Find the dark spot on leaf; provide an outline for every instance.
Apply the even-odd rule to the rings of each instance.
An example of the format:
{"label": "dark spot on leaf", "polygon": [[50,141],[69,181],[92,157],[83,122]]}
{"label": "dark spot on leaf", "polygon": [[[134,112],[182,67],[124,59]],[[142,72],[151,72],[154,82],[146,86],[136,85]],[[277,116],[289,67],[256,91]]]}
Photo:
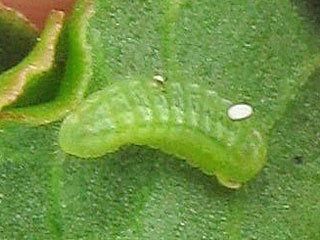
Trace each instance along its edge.
{"label": "dark spot on leaf", "polygon": [[294,164],[299,165],[300,165],[304,164],[304,161],[302,156],[295,156],[293,159]]}

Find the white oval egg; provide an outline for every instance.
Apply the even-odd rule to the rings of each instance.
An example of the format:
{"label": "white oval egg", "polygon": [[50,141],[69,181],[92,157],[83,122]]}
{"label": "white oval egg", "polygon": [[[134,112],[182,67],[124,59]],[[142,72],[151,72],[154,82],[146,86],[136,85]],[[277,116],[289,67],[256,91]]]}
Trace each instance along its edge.
{"label": "white oval egg", "polygon": [[164,82],[164,78],[161,76],[159,75],[157,75],[153,77],[154,80],[159,82],[162,83]]}
{"label": "white oval egg", "polygon": [[250,105],[242,103],[241,104],[237,104],[232,106],[228,109],[228,117],[232,120],[240,120],[248,118],[252,115],[253,111],[253,109]]}

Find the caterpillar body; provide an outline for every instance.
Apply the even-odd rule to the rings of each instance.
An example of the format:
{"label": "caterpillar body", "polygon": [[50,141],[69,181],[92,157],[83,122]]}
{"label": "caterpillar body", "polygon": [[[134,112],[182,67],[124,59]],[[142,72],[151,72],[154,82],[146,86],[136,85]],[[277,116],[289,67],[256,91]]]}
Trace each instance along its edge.
{"label": "caterpillar body", "polygon": [[187,160],[188,163],[209,175],[215,174],[221,183],[227,187],[236,188],[242,183],[247,181],[257,174],[264,164],[266,152],[265,138],[259,130],[259,126],[256,122],[254,117],[240,121],[232,121],[227,115],[228,108],[232,106],[232,102],[222,98],[214,91],[208,90],[208,86],[192,83],[168,82],[163,86],[151,81],[139,80],[140,81],[119,82],[90,96],[83,105],[65,119],[60,130],[60,145],[65,152],[82,157],[97,157],[116,150],[123,145],[128,144],[146,145]]}

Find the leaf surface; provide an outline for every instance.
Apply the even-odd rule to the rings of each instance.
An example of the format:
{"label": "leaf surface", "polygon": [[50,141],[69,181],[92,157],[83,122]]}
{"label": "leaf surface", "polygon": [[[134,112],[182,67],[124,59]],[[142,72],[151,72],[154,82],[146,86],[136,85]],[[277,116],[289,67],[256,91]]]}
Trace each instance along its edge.
{"label": "leaf surface", "polygon": [[35,27],[22,15],[11,9],[4,6],[0,3],[0,33],[1,31],[0,40],[0,72],[4,71],[14,66],[26,56],[35,43],[38,33]]}
{"label": "leaf surface", "polygon": [[[93,77],[89,92],[104,88],[116,81],[128,81],[142,75],[151,78],[159,74],[170,80],[207,82],[223,96],[235,102],[244,100],[253,104],[257,112],[268,117],[265,124],[275,121],[270,138],[267,165],[257,177],[238,191],[231,191],[222,187],[212,178],[164,153],[146,148],[133,146],[124,147],[121,151],[93,160],[81,159],[63,153],[58,145],[59,123],[33,128],[23,124],[7,123],[0,131],[0,234],[5,239],[216,239],[319,239],[320,191],[320,134],[319,83],[320,75],[314,60],[319,52],[319,37],[314,17],[301,5],[296,5],[288,1],[218,1],[97,1],[95,17],[91,21],[88,36],[94,60]],[[307,83],[301,88],[297,79]]]}

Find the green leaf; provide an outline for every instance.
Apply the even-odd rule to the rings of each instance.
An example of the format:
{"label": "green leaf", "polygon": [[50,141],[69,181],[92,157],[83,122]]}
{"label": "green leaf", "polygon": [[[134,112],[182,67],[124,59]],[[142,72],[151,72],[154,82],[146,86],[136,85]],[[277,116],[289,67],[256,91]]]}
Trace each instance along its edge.
{"label": "green leaf", "polygon": [[[0,111],[5,107],[17,102],[22,99],[22,95],[38,95],[39,89],[42,90],[43,86],[39,88],[39,85],[44,81],[51,78],[48,77],[54,69],[56,54],[56,50],[63,24],[64,12],[52,11],[46,25],[46,27],[41,36],[40,40],[29,55],[19,64],[0,75]],[[37,90],[30,91],[30,89],[35,89]],[[32,93],[25,93],[29,91]]]}
{"label": "green leaf", "polygon": [[0,3],[0,33],[1,31],[0,40],[0,72],[7,70],[15,65],[25,57],[36,42],[36,40],[38,33],[35,27],[22,15],[11,9],[7,8]]}
{"label": "green leaf", "polygon": [[[50,86],[44,86],[40,84],[33,84],[23,96],[22,107],[20,103],[15,107],[6,109],[0,113],[0,123],[9,121],[14,122],[21,122],[30,123],[34,125],[44,124],[59,120],[65,116],[69,112],[73,110],[83,99],[85,95],[91,75],[92,69],[90,51],[86,36],[90,18],[93,14],[94,0],[80,0],[76,5],[70,21],[59,45],[53,46],[50,41],[40,42],[30,54],[26,60],[26,64],[21,63],[22,72],[28,71],[28,61],[37,61],[34,55],[48,52],[55,53],[56,57],[55,61],[55,65],[52,70],[53,74],[48,72],[47,82],[53,81],[58,82],[53,78],[63,76],[60,82],[59,88],[56,93],[56,87],[52,85],[54,94],[48,94],[55,96],[49,101],[39,101],[35,105],[23,106],[26,104],[25,97],[28,103],[34,101],[29,99],[30,92],[32,93],[37,91],[46,92]],[[13,81],[12,88],[19,88],[19,83],[14,78],[6,80]],[[46,32],[51,33],[50,21],[43,34],[44,40],[46,40]],[[41,82],[46,82],[45,80],[41,79]],[[17,72],[13,68],[13,73]],[[38,51],[40,50],[44,48],[44,51]]]}
{"label": "green leaf", "polygon": [[[238,191],[231,191],[219,186],[215,180],[166,154],[143,147],[127,146],[120,151],[94,160],[82,159],[63,153],[58,144],[59,123],[34,128],[18,123],[7,123],[0,131],[0,234],[5,239],[215,239],[319,239],[320,188],[320,106],[320,74],[312,58],[319,53],[319,37],[315,21],[302,5],[292,4],[289,0],[279,1],[211,1],[207,0],[166,2],[160,1],[97,1],[95,17],[91,21],[88,37],[91,44],[94,62],[93,77],[89,91],[93,92],[107,86],[116,81],[127,81],[141,75],[151,78],[155,75],[163,75],[166,80],[175,79],[188,81],[207,82],[223,96],[235,102],[243,100],[252,103],[259,114],[267,116],[265,123],[273,126],[270,138],[267,165],[257,177]],[[301,88],[298,79],[308,83]],[[290,104],[285,103],[296,96]]]}

